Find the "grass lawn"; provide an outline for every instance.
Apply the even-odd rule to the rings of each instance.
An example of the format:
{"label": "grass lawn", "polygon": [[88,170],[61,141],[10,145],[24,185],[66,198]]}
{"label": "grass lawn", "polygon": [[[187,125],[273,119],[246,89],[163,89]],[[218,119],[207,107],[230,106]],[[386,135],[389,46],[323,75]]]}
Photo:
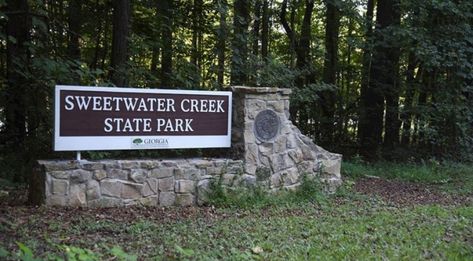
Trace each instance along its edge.
{"label": "grass lawn", "polygon": [[[473,260],[473,166],[429,163],[424,165],[382,164],[370,166],[358,162],[344,164],[345,185],[334,195],[326,196],[319,193],[316,184],[309,181],[297,192],[268,196],[257,190],[247,191],[243,194],[235,195],[220,194],[216,207],[190,208],[133,208],[96,210],[88,209],[72,209],[0,205],[0,256],[9,259],[17,259],[34,256],[43,259],[69,258],[69,260],[131,260],[135,258],[149,260],[317,260],[336,260],[395,259],[415,260],[424,259]],[[418,170],[420,178],[413,174]],[[377,176],[368,179],[364,175]]]}

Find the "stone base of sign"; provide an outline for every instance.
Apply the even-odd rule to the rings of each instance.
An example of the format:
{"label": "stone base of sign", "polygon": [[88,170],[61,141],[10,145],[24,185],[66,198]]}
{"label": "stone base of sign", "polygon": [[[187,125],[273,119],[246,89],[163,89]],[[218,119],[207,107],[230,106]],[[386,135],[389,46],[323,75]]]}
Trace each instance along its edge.
{"label": "stone base of sign", "polygon": [[206,201],[207,192],[210,188],[210,180],[222,179],[223,184],[229,186],[248,182],[248,178],[243,172],[243,161],[239,160],[217,159],[177,159],[175,160],[135,160],[69,161],[39,161],[38,171],[34,173],[34,180],[43,180],[43,187],[36,187],[37,191],[33,191],[39,203],[43,203],[47,205],[93,207],[108,207],[134,205],[163,206],[179,205],[183,206],[192,205]]}
{"label": "stone base of sign", "polygon": [[[317,176],[329,192],[333,192],[341,183],[340,171],[342,155],[329,152],[318,146],[308,137],[302,134],[298,128],[289,120],[289,102],[291,90],[278,88],[256,88],[241,86],[232,86],[233,96],[233,110],[232,145],[237,157],[244,160],[246,174],[256,177],[257,181],[266,182],[270,189],[275,190],[282,188],[299,186],[302,175]],[[256,133],[255,121],[258,114],[267,110],[274,112],[279,117],[279,127],[276,135],[271,140],[260,139]]]}
{"label": "stone base of sign", "polygon": [[[30,194],[31,203],[61,206],[108,207],[134,205],[167,206],[175,205],[184,206],[207,203],[212,181],[227,187],[248,186],[259,185],[270,191],[295,188],[301,184],[303,175],[319,178],[327,191],[332,192],[341,184],[340,169],[342,158],[340,154],[331,153],[314,144],[312,140],[300,132],[289,119],[289,100],[290,90],[275,88],[257,88],[234,86],[233,90],[232,153],[234,159],[186,159],[164,160],[113,160],[91,161],[39,161],[39,166],[31,179]],[[269,110],[268,117],[256,119],[258,113]]]}

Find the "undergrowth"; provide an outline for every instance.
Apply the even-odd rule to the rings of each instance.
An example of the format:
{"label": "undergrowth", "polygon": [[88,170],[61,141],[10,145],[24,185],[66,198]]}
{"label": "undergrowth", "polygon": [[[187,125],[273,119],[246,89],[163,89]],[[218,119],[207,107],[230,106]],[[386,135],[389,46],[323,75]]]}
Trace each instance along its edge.
{"label": "undergrowth", "polygon": [[245,209],[252,208],[260,208],[301,204],[309,202],[313,203],[322,204],[326,203],[327,199],[327,195],[323,193],[323,188],[320,182],[315,178],[311,178],[306,175],[302,175],[301,181],[299,186],[292,190],[282,189],[278,191],[268,192],[267,187],[269,185],[262,183],[258,183],[254,185],[245,187],[228,187],[222,184],[220,180],[218,179],[211,183],[210,189],[207,196],[209,200],[208,204],[220,207],[225,207]]}

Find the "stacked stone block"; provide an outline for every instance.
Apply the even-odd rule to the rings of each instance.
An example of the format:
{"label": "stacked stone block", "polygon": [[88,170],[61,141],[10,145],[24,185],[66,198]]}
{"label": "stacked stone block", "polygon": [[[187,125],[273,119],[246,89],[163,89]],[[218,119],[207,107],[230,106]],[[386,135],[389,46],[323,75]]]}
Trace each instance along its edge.
{"label": "stacked stone block", "polygon": [[36,196],[45,197],[41,199],[48,205],[91,207],[108,207],[134,205],[161,206],[179,205],[183,206],[194,205],[201,201],[205,203],[211,180],[241,180],[243,171],[243,162],[239,160],[215,159],[177,159],[175,160],[119,160],[89,161],[39,161],[39,168],[35,175],[40,176],[45,180],[43,191]]}
{"label": "stacked stone block", "polygon": [[[289,120],[289,100],[290,90],[277,88],[255,88],[240,86],[233,87],[235,112],[233,116],[234,146],[238,150],[238,154],[244,161],[246,175],[254,176],[256,180],[267,185],[270,190],[277,190],[284,188],[294,188],[300,185],[302,175],[317,176],[326,186],[326,190],[333,192],[341,183],[340,170],[342,155],[329,152],[318,146],[308,137],[302,134],[298,128]],[[255,117],[264,110],[270,110],[276,113],[280,123],[279,132],[274,138],[268,141],[260,139],[255,134]]]}

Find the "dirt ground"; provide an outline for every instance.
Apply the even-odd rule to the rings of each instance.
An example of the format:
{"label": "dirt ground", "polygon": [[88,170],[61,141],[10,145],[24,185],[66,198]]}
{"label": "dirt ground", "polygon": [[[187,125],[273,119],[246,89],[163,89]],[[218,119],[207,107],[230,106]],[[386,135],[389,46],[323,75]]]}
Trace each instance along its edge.
{"label": "dirt ground", "polygon": [[442,192],[437,186],[403,181],[389,180],[374,177],[376,178],[364,178],[357,180],[354,186],[354,190],[359,193],[372,196],[377,196],[388,202],[399,205],[415,205],[419,204],[422,205],[429,204],[452,205],[460,205],[473,204],[473,194],[467,195],[458,195]]}

